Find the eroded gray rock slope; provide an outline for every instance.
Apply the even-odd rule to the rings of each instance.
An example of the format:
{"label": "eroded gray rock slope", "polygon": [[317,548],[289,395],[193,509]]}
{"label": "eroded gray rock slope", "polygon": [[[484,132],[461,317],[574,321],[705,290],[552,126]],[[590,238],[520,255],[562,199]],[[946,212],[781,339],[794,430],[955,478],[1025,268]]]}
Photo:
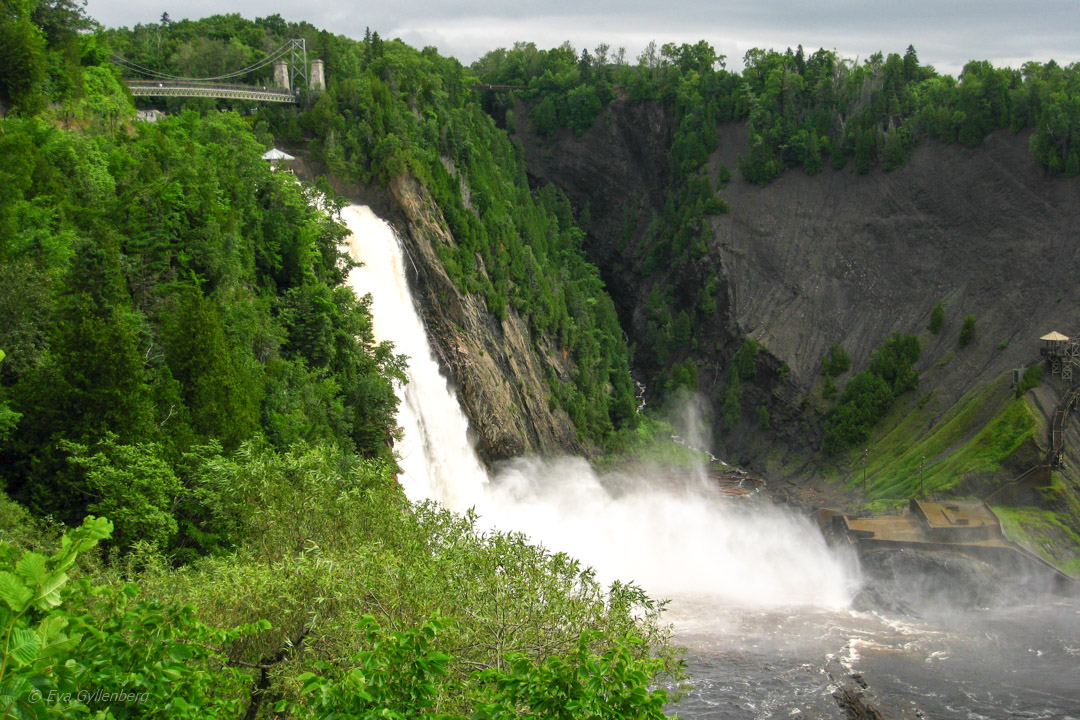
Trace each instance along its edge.
{"label": "eroded gray rock slope", "polygon": [[[518,123],[531,171],[538,182],[555,182],[578,207],[589,206],[592,218],[586,250],[602,270],[632,343],[645,344],[647,294],[654,281],[690,291],[713,276],[720,277],[723,296],[714,317],[696,327],[704,392],[714,391],[726,378],[725,365],[745,336],[759,340],[771,356],[773,369],[786,362],[791,371],[778,390],[775,373],[758,373],[759,389],[743,402],[787,405],[774,411],[802,421],[796,437],[813,449],[814,427],[794,405],[819,378],[821,358],[831,343],[842,343],[852,357],[854,372],[865,366],[870,352],[895,331],[923,337],[923,393],[936,390],[945,407],[968,391],[1038,359],[1038,337],[1054,329],[1070,334],[1080,332],[1080,181],[1045,178],[1027,154],[1028,134],[994,133],[975,150],[925,141],[901,170],[857,175],[851,167],[811,176],[793,168],[765,187],[745,183],[737,172],[737,157],[747,152],[747,127],[737,122],[718,127],[719,147],[710,163],[714,173],[721,162],[733,172],[719,196],[730,204],[730,214],[710,218],[713,235],[707,254],[688,268],[644,270],[638,247],[646,222],[628,220],[633,213],[662,212],[671,121],[660,108],[615,102],[584,136],[534,137],[525,121]],[[935,336],[926,331],[930,309],[939,298],[947,303],[944,331]],[[966,349],[957,349],[957,335],[965,315],[977,316],[977,337]],[[741,442],[748,431],[731,435]]]}

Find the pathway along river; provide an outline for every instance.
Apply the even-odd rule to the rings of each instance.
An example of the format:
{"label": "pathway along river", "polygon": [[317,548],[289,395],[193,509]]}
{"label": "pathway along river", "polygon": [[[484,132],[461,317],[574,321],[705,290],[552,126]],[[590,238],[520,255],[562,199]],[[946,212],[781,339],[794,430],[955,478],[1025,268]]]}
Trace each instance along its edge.
{"label": "pathway along river", "polygon": [[483,524],[523,532],[552,549],[566,551],[594,566],[602,578],[635,581],[656,597],[671,598],[669,620],[674,623],[676,641],[687,648],[686,660],[695,686],[674,709],[684,718],[843,718],[843,713],[832,695],[838,681],[858,672],[890,717],[965,718],[1080,718],[1080,603],[1061,600],[963,611],[944,604],[916,608],[919,615],[853,610],[850,604],[861,583],[855,559],[831,552],[812,523],[760,499],[730,500],[709,487],[702,476],[679,479],[617,475],[598,476],[582,458],[517,459],[487,474],[469,442],[467,419],[435,361],[408,288],[401,247],[390,228],[366,207],[350,206],[342,214],[352,233],[350,252],[362,264],[349,279],[357,294],[371,293],[375,335],[409,357],[409,382],[401,391],[401,482],[410,499],[432,498],[459,512],[475,506]]}

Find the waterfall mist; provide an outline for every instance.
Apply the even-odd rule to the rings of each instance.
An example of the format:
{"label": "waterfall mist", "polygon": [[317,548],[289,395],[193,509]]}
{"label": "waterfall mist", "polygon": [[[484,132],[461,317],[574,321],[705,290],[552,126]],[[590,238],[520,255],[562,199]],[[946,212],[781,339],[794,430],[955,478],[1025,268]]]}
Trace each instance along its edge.
{"label": "waterfall mist", "polygon": [[[765,502],[727,499],[698,471],[674,478],[658,472],[643,476],[615,473],[599,476],[583,458],[519,458],[497,468],[490,477],[479,462],[469,438],[467,419],[434,358],[408,288],[400,244],[389,226],[365,207],[349,206],[342,214],[352,233],[349,243],[352,256],[365,265],[350,274],[350,283],[358,295],[372,294],[375,337],[393,342],[397,352],[409,356],[409,383],[400,390],[399,422],[405,435],[396,448],[401,457],[401,483],[411,500],[430,498],[459,513],[475,507],[482,526],[522,532],[551,549],[564,551],[595,567],[603,580],[635,581],[654,596],[714,599],[727,604],[751,607],[807,606],[840,607],[849,603],[856,575],[853,564],[832,554],[811,522]],[[691,405],[682,422],[691,442],[707,442],[706,430]]]}
{"label": "waterfall mist", "polygon": [[834,555],[812,522],[763,501],[727,497],[696,474],[674,478],[655,472],[643,477],[618,473],[599,475],[581,458],[536,459],[520,457],[496,471],[477,510],[494,526],[518,530],[551,548],[564,551],[594,566],[602,579],[634,581],[655,596],[689,598],[755,608],[801,605],[843,607],[851,600],[852,566]]}

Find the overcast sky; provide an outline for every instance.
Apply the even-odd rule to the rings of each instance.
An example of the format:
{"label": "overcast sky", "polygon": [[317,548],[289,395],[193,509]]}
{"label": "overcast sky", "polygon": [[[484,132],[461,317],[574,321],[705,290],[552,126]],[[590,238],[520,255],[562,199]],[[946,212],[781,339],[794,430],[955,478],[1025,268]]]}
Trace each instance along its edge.
{"label": "overcast sky", "polygon": [[359,39],[367,26],[387,38],[399,38],[416,47],[433,45],[467,65],[487,51],[520,40],[535,42],[540,48],[551,48],[568,39],[578,51],[604,43],[625,49],[632,60],[649,41],[683,43],[705,39],[728,58],[728,68],[740,69],[745,51],[755,47],[782,49],[802,44],[809,52],[823,46],[847,57],[865,58],[876,51],[902,53],[909,44],[915,45],[921,62],[955,76],[970,59],[987,59],[994,64],[1018,67],[1029,60],[1067,64],[1080,60],[1080,0],[895,0],[891,2],[850,0],[814,0],[784,3],[773,0],[660,0],[647,3],[628,0],[602,0],[590,3],[566,0],[499,2],[492,0],[396,0],[376,2],[337,0],[157,0],[88,0],[87,13],[107,26],[127,26],[158,21],[164,11],[176,19],[235,12],[250,18],[278,13],[288,20],[306,20],[318,27]]}

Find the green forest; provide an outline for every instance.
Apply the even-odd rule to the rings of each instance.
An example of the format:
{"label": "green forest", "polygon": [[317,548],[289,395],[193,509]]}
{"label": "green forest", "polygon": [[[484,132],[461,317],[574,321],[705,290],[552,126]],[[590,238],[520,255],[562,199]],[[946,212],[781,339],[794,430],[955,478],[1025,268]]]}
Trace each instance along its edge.
{"label": "green forest", "polygon": [[[405,359],[372,338],[369,304],[343,284],[352,263],[339,247],[346,231],[328,184],[301,184],[289,173],[273,172],[259,156],[275,140],[312,142],[311,153],[344,180],[380,185],[407,171],[430,187],[460,245],[443,260],[462,289],[482,296],[495,316],[513,309],[575,357],[575,381],[550,380],[582,436],[600,442],[635,422],[626,348],[609,298],[579,249],[581,234],[566,199],[549,188],[529,190],[519,154],[463,89],[467,74],[456,62],[372,36],[359,43],[273,18],[251,22],[232,16],[115,31],[99,28],[75,2],[5,2],[0,20],[0,104],[0,288],[0,630],[0,713],[5,717],[461,717],[496,718],[573,711],[597,717],[661,717],[666,694],[656,680],[682,676],[657,603],[630,585],[601,586],[590,569],[514,535],[477,531],[474,518],[408,502],[394,479],[395,383],[404,381]],[[334,69],[335,82],[301,111],[177,102],[159,123],[135,122],[135,104],[108,57],[116,52],[142,64],[196,75],[254,58],[292,36],[306,36]],[[468,175],[475,212],[467,211],[448,166]]]}
{"label": "green forest", "polygon": [[1029,145],[1034,163],[1052,175],[1073,177],[1080,173],[1080,147],[1072,141],[1080,128],[1076,95],[1080,86],[1080,67],[1028,61],[1021,69],[996,68],[986,61],[969,61],[958,78],[939,74],[932,67],[921,65],[914,46],[900,53],[875,53],[860,63],[823,49],[808,54],[801,46],[781,52],[756,48],[745,53],[742,72],[726,70],[726,59],[704,40],[694,44],[649,44],[634,64],[605,44],[579,54],[568,44],[545,51],[528,42],[492,51],[473,66],[484,82],[528,86],[520,95],[536,101],[530,112],[539,134],[546,135],[561,127],[583,134],[617,92],[635,102],[664,101],[675,108],[677,129],[672,142],[671,174],[682,177],[700,170],[716,141],[710,128],[718,121],[745,120],[751,129],[750,154],[741,160],[739,169],[748,181],[766,183],[794,165],[813,175],[827,162],[839,168],[850,162],[863,174],[876,164],[892,170],[902,165],[913,146],[928,138],[975,147],[992,131],[1035,129]]}
{"label": "green forest", "polygon": [[[480,532],[475,518],[408,501],[395,481],[396,383],[404,382],[407,359],[373,338],[369,303],[343,284],[353,263],[340,247],[346,232],[330,182],[302,183],[259,158],[275,142],[299,149],[336,179],[377,190],[406,175],[429,191],[455,241],[440,258],[453,283],[499,319],[512,312],[526,320],[535,344],[558,347],[573,361],[573,378],[548,377],[555,404],[567,412],[581,440],[599,452],[624,450],[643,437],[630,372],[631,354],[663,394],[699,385],[698,331],[715,313],[719,282],[712,276],[649,286],[649,347],[629,348],[601,276],[582,251],[590,216],[551,185],[530,185],[513,110],[522,98],[538,134],[584,133],[614,99],[669,106],[673,121],[662,214],[644,218],[648,241],[629,258],[645,277],[684,270],[704,257],[709,217],[728,211],[721,195],[732,169],[706,170],[719,122],[745,121],[752,141],[737,170],[750,182],[767,183],[789,168],[895,169],[927,137],[974,147],[991,131],[1032,129],[1031,160],[1051,176],[1080,174],[1078,68],[1032,63],[1017,71],[973,61],[957,81],[920,64],[914,50],[853,63],[827,51],[750,51],[739,74],[709,44],[649,46],[635,64],[604,45],[591,52],[520,44],[491,52],[472,66],[371,33],[357,41],[275,16],[247,21],[236,14],[105,30],[74,0],[0,0],[0,617],[0,715],[7,717],[375,718],[658,717],[684,672],[659,603],[631,584],[600,585],[593,570],[512,533]],[[299,109],[204,99],[163,99],[168,114],[156,123],[136,122],[136,105],[110,56],[164,73],[205,78],[257,62],[292,37],[328,67],[325,93],[301,88]],[[915,387],[918,340],[897,335],[844,388],[827,422],[831,448],[860,442],[896,396]],[[759,346],[749,339],[726,351],[725,420],[739,419],[741,385],[760,373]],[[477,82],[528,86],[517,94],[476,92]],[[829,379],[848,368],[840,347],[824,369]],[[756,417],[764,430],[772,422],[764,404]]]}

